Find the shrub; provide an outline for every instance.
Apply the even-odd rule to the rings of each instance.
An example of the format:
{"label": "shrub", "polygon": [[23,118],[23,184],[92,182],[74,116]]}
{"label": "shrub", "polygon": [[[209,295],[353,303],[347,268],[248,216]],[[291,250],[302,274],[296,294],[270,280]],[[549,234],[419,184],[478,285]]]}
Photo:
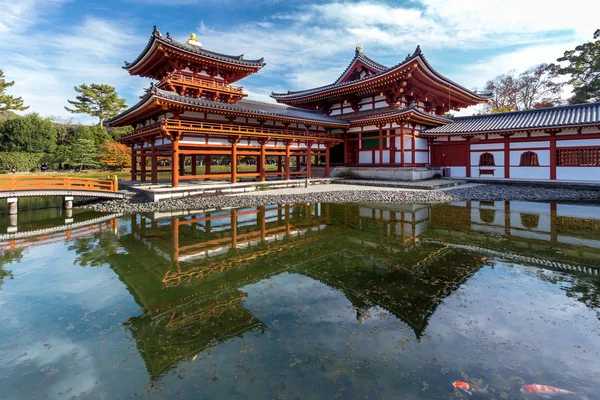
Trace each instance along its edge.
{"label": "shrub", "polygon": [[8,152],[0,152],[0,169],[6,171],[6,166],[10,170],[14,169],[19,172],[39,171],[42,163],[48,156],[47,154],[43,153]]}

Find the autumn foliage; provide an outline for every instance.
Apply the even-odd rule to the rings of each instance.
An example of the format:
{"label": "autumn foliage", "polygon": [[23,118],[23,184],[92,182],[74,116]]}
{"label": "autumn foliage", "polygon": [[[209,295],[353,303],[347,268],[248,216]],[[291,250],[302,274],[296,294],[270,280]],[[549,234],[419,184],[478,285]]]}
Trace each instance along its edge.
{"label": "autumn foliage", "polygon": [[122,144],[115,142],[106,142],[99,147],[98,156],[99,162],[103,165],[112,168],[117,168],[121,169],[131,166],[131,158],[130,151],[128,147]]}

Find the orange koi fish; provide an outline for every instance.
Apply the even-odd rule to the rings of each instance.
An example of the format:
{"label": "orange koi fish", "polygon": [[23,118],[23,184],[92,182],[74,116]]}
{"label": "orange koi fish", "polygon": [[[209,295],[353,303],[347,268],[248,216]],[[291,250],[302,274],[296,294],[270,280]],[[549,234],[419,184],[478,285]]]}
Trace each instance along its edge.
{"label": "orange koi fish", "polygon": [[521,388],[520,392],[524,394],[534,394],[540,397],[550,399],[550,398],[565,395],[574,395],[577,393],[570,391],[566,390],[544,385],[533,384],[531,385],[526,385]]}
{"label": "orange koi fish", "polygon": [[471,395],[474,393],[487,393],[488,385],[483,389],[477,388],[470,385],[469,383],[460,381],[456,381],[452,383],[453,387],[459,390],[465,391],[467,394]]}

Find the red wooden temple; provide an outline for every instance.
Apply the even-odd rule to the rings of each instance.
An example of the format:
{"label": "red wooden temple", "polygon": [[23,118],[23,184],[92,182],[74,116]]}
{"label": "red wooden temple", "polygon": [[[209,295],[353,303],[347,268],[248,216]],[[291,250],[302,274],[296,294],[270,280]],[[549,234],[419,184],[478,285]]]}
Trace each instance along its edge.
{"label": "red wooden temple", "polygon": [[[473,92],[446,78],[432,68],[419,48],[395,66],[387,67],[367,57],[359,45],[350,64],[334,83],[317,88],[270,95],[281,105],[248,100],[238,81],[260,70],[265,64],[263,59],[250,60],[240,56],[225,55],[204,49],[193,34],[185,44],[175,40],[167,33],[165,37],[155,28],[146,48],[135,60],[124,67],[130,74],[157,80],[136,105],[109,121],[110,126],[133,126],[134,131],[120,140],[131,148],[132,166],[131,179],[157,183],[160,171],[169,172],[173,188],[182,180],[225,179],[236,182],[241,178],[264,181],[268,177],[274,176],[288,180],[294,177],[313,177],[313,164],[323,164],[324,177],[330,176],[331,164],[348,166],[405,168],[426,167],[447,167],[453,177],[549,179],[567,179],[575,171],[584,180],[599,180],[600,164],[600,103],[470,117],[454,118],[447,113],[488,101],[490,94]],[[216,158],[230,163],[230,173],[212,172],[211,166]],[[239,172],[238,165],[240,158],[255,160],[256,170]],[[277,170],[267,170],[268,160],[277,164]],[[198,164],[204,165],[204,173],[198,174]]]}

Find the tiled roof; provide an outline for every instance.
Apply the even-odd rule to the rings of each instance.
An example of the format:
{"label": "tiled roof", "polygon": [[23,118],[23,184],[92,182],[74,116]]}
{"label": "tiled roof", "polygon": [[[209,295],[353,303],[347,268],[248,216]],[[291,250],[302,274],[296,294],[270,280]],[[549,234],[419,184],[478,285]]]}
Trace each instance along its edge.
{"label": "tiled roof", "polygon": [[142,59],[152,46],[155,41],[166,44],[197,55],[235,65],[262,68],[265,64],[264,59],[262,58],[255,60],[246,60],[243,58],[243,54],[238,56],[227,55],[206,50],[198,46],[194,46],[175,41],[168,32],[164,37],[160,32],[155,25],[153,33],[144,51],[131,63],[125,62],[125,66],[123,68],[127,69],[131,68]]}
{"label": "tiled roof", "polygon": [[574,126],[595,125],[600,124],[600,103],[588,103],[584,104],[571,105],[537,109],[503,113],[453,118],[450,124],[433,128],[422,133],[426,134],[445,134],[486,133],[525,130],[536,130]]}
{"label": "tiled roof", "polygon": [[336,117],[346,119],[352,122],[375,120],[381,118],[398,117],[411,112],[428,119],[438,121],[441,123],[448,123],[452,121],[446,117],[430,114],[422,111],[413,103],[408,106],[403,108],[395,107],[390,107],[349,114],[339,115]]}
{"label": "tiled roof", "polygon": [[387,71],[390,68],[375,61],[368,57],[361,51],[357,48],[355,56],[351,61],[348,66],[344,71],[334,83],[334,85],[340,83],[343,77],[347,74],[354,64],[357,59],[367,65],[379,72]]}
{"label": "tiled roof", "polygon": [[[280,100],[289,100],[314,94],[341,87],[350,86],[359,82],[374,79],[395,69],[405,66],[415,59],[420,58],[427,68],[436,76],[442,80],[464,91],[474,94],[482,99],[486,99],[491,97],[491,93],[480,93],[474,92],[446,78],[435,70],[429,63],[422,53],[419,45],[412,54],[408,54],[406,58],[401,62],[389,68],[377,63],[380,68],[384,68],[381,71],[367,77],[353,81],[339,82],[339,78],[335,83],[301,91],[289,91],[286,93],[271,93],[271,97]],[[372,62],[372,60],[363,55],[363,59],[362,60],[367,59]],[[353,59],[350,65],[351,66],[355,59]],[[344,73],[347,71],[348,67]]]}
{"label": "tiled roof", "polygon": [[292,107],[244,99],[232,104],[204,99],[178,95],[177,93],[164,90],[152,86],[140,102],[111,120],[116,120],[136,109],[146,102],[151,96],[171,100],[175,102],[196,106],[201,108],[218,110],[244,114],[255,117],[262,115],[287,119],[298,120],[301,124],[305,121],[309,122],[340,126],[348,126],[350,123],[346,121],[341,121],[329,116],[324,115],[322,111],[316,110],[308,110]]}

